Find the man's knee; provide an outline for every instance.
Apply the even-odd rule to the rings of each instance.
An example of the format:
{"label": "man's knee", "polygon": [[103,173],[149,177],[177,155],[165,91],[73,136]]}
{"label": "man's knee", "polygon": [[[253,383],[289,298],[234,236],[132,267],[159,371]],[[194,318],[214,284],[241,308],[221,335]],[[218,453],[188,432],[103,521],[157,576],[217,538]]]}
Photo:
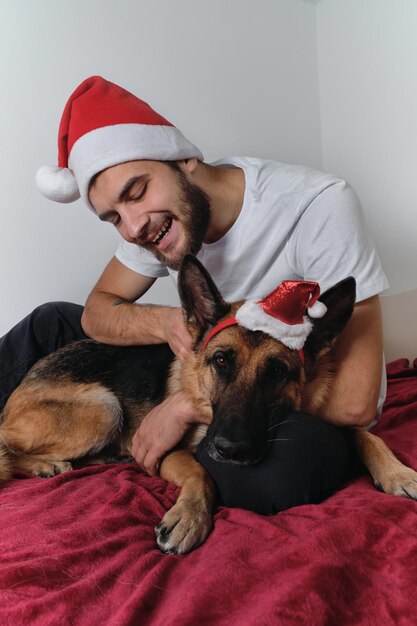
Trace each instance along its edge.
{"label": "man's knee", "polygon": [[80,321],[83,308],[79,305],[63,302],[50,302],[37,307],[0,339],[0,411],[10,395],[36,361],[72,341],[85,338]]}
{"label": "man's knee", "polygon": [[81,318],[83,307],[77,304],[57,301],[58,302],[48,302],[36,307],[30,315],[30,325],[33,333],[39,343],[47,346],[52,350],[62,346],[71,341],[86,337],[81,326]]}
{"label": "man's knee", "polygon": [[245,466],[215,461],[209,457],[203,441],[199,447],[197,457],[210,473],[217,485],[220,501],[224,506],[240,507],[264,514],[271,514],[295,506],[321,502],[343,483],[348,478],[350,463],[350,441],[346,432],[310,416],[298,413],[293,413],[270,431],[270,447],[263,460],[253,466]]}
{"label": "man's knee", "polygon": [[68,302],[53,301],[55,302],[48,302],[38,306],[33,311],[31,315],[36,323],[45,324],[52,320],[61,319],[67,319],[73,322],[80,322],[83,307],[80,305]]}

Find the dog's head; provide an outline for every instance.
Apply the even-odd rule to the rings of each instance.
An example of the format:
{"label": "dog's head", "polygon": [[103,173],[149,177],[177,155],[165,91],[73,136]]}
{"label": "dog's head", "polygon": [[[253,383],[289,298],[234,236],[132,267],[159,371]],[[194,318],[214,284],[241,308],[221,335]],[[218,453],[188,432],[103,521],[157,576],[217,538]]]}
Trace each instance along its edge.
{"label": "dog's head", "polygon": [[[313,327],[305,343],[302,358],[299,351],[291,349],[264,332],[250,330],[234,323],[214,335],[207,341],[210,331],[223,321],[231,319],[242,304],[225,302],[207,271],[193,256],[189,255],[184,259],[179,275],[179,292],[188,327],[194,340],[193,353],[183,367],[182,384],[185,390],[199,408],[211,416],[211,423],[208,430],[210,453],[214,458],[242,463],[254,463],[264,456],[268,443],[268,429],[292,410],[308,409],[303,401],[303,392],[307,387],[309,397],[325,399],[324,387],[328,384],[330,367],[322,364],[330,363],[329,352],[351,316],[355,300],[355,280],[348,277],[323,294],[320,299],[328,309],[323,317],[311,320]],[[314,384],[318,390],[314,394]]]}

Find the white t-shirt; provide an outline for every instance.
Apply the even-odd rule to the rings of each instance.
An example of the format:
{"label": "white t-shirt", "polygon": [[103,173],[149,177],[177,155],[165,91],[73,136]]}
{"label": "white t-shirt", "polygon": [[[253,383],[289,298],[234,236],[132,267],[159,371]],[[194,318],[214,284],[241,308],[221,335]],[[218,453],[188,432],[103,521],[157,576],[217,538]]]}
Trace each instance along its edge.
{"label": "white t-shirt", "polygon": [[[388,287],[388,281],[383,271],[373,243],[367,232],[358,197],[348,183],[338,177],[309,168],[254,158],[232,157],[217,161],[212,165],[240,167],[245,175],[245,191],[242,209],[236,221],[227,233],[216,242],[203,245],[197,256],[209,272],[224,298],[229,301],[262,298],[273,290],[282,280],[306,280],[319,282],[322,292],[347,276],[356,278],[358,302],[380,293]],[[122,240],[116,253],[118,260],[132,270],[146,276],[155,277],[170,275],[175,281],[178,273],[167,268],[150,253],[131,243]],[[385,398],[385,380],[380,397]]]}

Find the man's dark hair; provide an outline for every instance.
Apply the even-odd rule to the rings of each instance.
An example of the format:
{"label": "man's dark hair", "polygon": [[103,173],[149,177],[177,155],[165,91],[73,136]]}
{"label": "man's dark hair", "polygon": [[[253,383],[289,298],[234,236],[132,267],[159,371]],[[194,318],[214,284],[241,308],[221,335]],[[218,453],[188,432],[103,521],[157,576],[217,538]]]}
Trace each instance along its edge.
{"label": "man's dark hair", "polygon": [[[160,161],[163,163],[167,165],[177,172],[177,173],[182,171],[178,164],[177,161]],[[101,172],[101,171],[93,175],[91,179],[90,179],[88,191],[92,190],[91,189],[94,185],[97,178]]]}

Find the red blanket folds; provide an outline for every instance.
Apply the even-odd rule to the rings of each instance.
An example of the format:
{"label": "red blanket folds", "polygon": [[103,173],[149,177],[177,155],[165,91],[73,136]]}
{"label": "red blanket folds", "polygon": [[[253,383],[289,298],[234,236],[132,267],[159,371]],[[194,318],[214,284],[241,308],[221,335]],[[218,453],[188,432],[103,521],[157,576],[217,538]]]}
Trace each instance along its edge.
{"label": "red blanket folds", "polygon": [[[215,529],[202,547],[186,556],[162,555],[154,543],[153,528],[176,498],[177,488],[159,479],[146,477],[134,464],[86,468],[46,480],[22,475],[0,490],[0,624],[13,626],[104,625],[136,626],[279,625],[408,625],[417,623],[416,589],[417,581],[417,502],[377,492],[368,476],[361,476],[320,505],[301,506],[268,518],[244,510],[220,508],[215,517]],[[376,430],[404,462],[417,469],[417,360],[412,369],[404,359],[389,364],[389,392],[381,421]]]}

